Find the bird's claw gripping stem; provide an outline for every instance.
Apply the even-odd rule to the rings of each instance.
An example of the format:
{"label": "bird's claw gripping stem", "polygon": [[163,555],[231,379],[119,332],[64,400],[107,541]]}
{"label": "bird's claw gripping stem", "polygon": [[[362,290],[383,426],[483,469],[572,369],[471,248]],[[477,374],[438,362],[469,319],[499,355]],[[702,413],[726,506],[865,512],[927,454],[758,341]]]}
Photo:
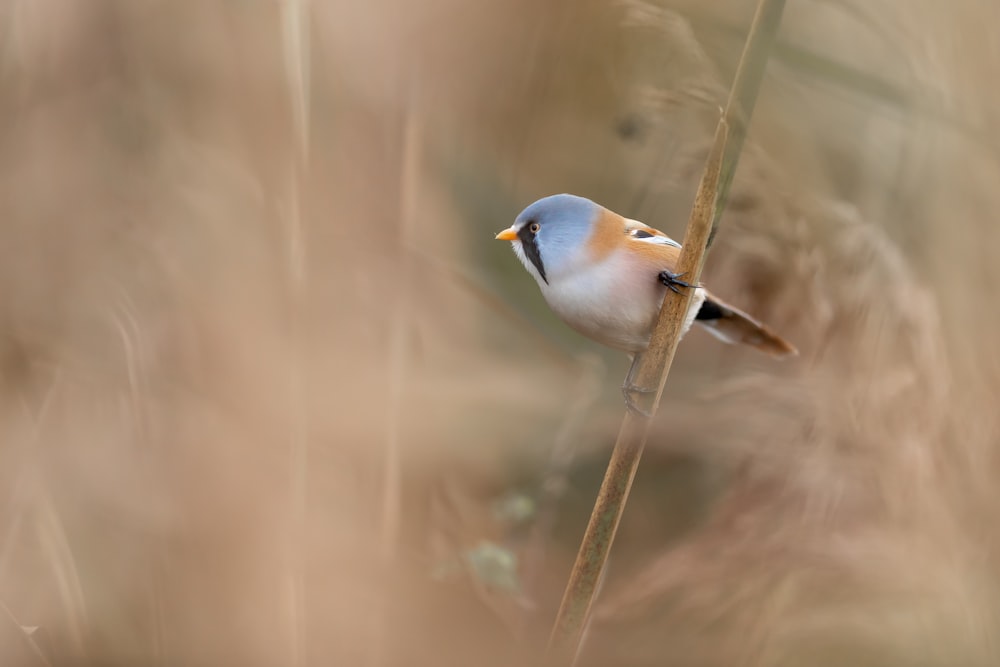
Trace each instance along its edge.
{"label": "bird's claw gripping stem", "polygon": [[668,270],[664,270],[659,273],[658,278],[661,283],[676,294],[682,294],[679,287],[691,288],[694,286],[682,279],[687,273],[678,274]]}
{"label": "bird's claw gripping stem", "polygon": [[653,418],[653,413],[639,406],[635,401],[632,394],[648,394],[655,393],[656,390],[638,386],[627,382],[622,388],[622,392],[624,396],[627,410],[631,412],[647,418]]}

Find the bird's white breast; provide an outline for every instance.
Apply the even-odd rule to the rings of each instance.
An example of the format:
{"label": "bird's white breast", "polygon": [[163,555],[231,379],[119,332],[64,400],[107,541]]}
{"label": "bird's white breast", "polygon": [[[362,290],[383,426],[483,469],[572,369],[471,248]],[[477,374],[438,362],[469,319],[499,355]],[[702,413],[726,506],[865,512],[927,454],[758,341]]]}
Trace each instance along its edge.
{"label": "bird's white breast", "polygon": [[[618,251],[597,263],[575,267],[573,271],[549,277],[549,282],[538,281],[544,297],[555,313],[570,326],[584,335],[609,346],[631,352],[640,351],[645,348],[663,300],[666,289],[659,281],[657,273],[629,262],[625,253]],[[685,332],[689,328],[705,297],[704,289],[697,288],[684,328]]]}

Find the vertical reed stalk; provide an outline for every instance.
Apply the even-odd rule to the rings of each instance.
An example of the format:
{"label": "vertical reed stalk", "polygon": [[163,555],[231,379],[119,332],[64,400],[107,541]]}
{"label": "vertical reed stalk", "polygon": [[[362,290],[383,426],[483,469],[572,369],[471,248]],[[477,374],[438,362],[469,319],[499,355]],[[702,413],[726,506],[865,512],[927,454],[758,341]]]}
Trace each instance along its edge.
{"label": "vertical reed stalk", "polygon": [[303,210],[305,183],[309,172],[310,118],[310,0],[286,0],[281,4],[282,40],[294,139],[292,153],[288,164],[286,189],[282,208],[288,233],[287,262],[290,307],[289,320],[291,355],[288,383],[290,418],[290,514],[293,546],[288,581],[289,631],[291,639],[291,665],[306,664],[305,573],[305,544],[308,483],[308,416],[305,410],[304,367],[301,321],[308,275],[305,249],[306,215]]}
{"label": "vertical reed stalk", "polygon": [[[409,282],[403,281],[396,291],[393,305],[388,348],[386,356],[388,371],[385,438],[383,451],[378,553],[381,581],[375,599],[365,664],[369,667],[380,667],[388,662],[387,648],[391,645],[388,623],[399,542],[402,510],[402,460],[405,431],[403,420],[405,393],[409,374],[410,340],[413,324],[413,292]],[[399,244],[397,248],[397,266],[402,275],[412,276],[415,270],[412,251],[408,248],[413,240],[417,209],[420,164],[422,159],[422,123],[415,95],[408,94],[403,112],[401,132],[401,167],[399,175]]]}

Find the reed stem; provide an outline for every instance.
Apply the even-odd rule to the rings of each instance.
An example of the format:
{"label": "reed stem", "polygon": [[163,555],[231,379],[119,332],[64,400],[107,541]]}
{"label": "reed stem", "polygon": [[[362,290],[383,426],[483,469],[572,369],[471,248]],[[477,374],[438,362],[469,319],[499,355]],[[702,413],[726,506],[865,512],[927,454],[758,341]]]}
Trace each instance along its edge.
{"label": "reed stem", "polygon": [[[655,393],[637,396],[636,402],[649,417],[633,410],[626,413],[561,603],[549,641],[548,656],[554,664],[573,664],[579,653],[592,606],[647,438],[682,332],[682,326],[692,298],[690,289],[678,295],[668,290],[648,347],[638,364],[634,379],[639,387],[656,387]],[[785,0],[760,0],[735,77],[726,108],[718,124],[687,227],[676,271],[695,283],[699,280],[709,244],[728,193],[770,51],[776,35]]]}

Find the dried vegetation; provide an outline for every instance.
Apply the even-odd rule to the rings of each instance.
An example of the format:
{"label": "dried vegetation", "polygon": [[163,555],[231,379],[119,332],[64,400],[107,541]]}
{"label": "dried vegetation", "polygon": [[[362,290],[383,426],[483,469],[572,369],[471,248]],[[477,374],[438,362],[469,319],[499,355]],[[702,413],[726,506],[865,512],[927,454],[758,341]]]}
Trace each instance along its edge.
{"label": "dried vegetation", "polygon": [[[513,258],[491,238],[528,200],[557,191],[575,191],[679,235],[754,2],[564,3],[326,3],[7,0],[0,10],[0,519],[0,648],[4,664],[484,665],[521,664],[543,644],[621,414],[618,380],[627,362],[584,343],[553,320]],[[986,0],[881,2],[790,3],[705,281],[727,299],[765,318],[797,344],[801,358],[780,366],[693,333],[683,342],[618,540],[581,662],[596,665],[994,665],[1000,660],[999,346],[1000,230],[1000,170],[997,5]]]}

